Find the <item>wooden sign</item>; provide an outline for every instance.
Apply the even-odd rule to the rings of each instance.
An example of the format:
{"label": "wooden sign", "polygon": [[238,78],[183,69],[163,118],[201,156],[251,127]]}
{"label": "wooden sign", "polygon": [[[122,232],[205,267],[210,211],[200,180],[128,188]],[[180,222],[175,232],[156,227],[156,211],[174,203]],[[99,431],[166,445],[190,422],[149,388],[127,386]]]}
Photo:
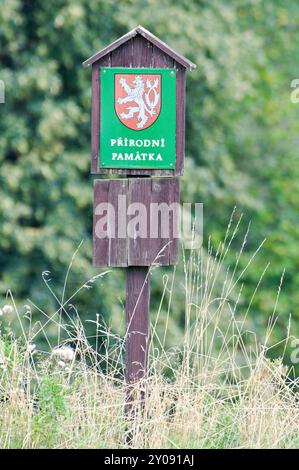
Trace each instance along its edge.
{"label": "wooden sign", "polygon": [[179,223],[179,181],[175,177],[183,174],[185,141],[185,72],[195,68],[194,64],[179,54],[144,28],[138,26],[86,60],[83,65],[92,67],[91,146],[91,173],[96,174],[125,174],[129,179],[96,180],[94,188],[93,258],[95,266],[112,266],[125,267],[127,273],[125,342],[126,346],[126,381],[128,385],[127,402],[132,402],[129,386],[146,376],[149,327],[150,267],[155,264],[168,265],[176,264],[178,257]]}
{"label": "wooden sign", "polygon": [[178,257],[179,225],[179,182],[177,178],[136,178],[132,179],[94,180],[94,216],[93,231],[94,265],[98,267],[105,266],[123,267],[134,266],[169,265],[176,264]]}
{"label": "wooden sign", "polygon": [[175,169],[176,148],[176,69],[102,68],[100,72],[101,87],[100,110],[101,119],[100,136],[100,168],[124,168],[147,169],[151,168],[166,169]]}
{"label": "wooden sign", "polygon": [[[176,176],[183,175],[185,151],[185,78],[186,70],[193,70],[196,66],[141,26],[138,26],[131,31],[92,56],[83,63],[83,67],[92,66],[91,146],[91,173],[96,174],[115,174],[157,176]],[[116,108],[113,113],[111,106],[115,101],[115,83],[111,80],[117,69],[120,76],[125,68],[128,74],[132,73],[133,77],[127,78],[127,84],[132,88],[131,81],[142,75],[151,75],[150,79],[152,84],[155,75],[160,75],[162,79],[161,100],[159,105],[155,102],[156,96],[153,90],[148,97],[150,102],[155,105],[153,110],[156,114],[151,116],[146,112],[147,121],[141,118],[138,123],[143,126],[135,130],[136,118],[137,111],[130,120],[121,117],[122,113],[127,114],[131,111],[123,108],[126,103],[116,103]],[[111,139],[127,135],[134,135],[131,140],[138,140],[135,134],[139,136],[141,140],[149,140],[141,135],[152,135],[150,140],[166,138],[163,121],[167,113],[169,118],[168,138],[164,143],[164,153],[161,160],[150,160],[148,156],[141,160],[112,160]],[[107,111],[119,130],[124,133],[117,136],[112,129],[108,130],[109,123],[106,115]],[[151,152],[145,151],[149,142],[143,143],[138,142],[144,153],[156,153],[154,143],[150,143]],[[109,103],[107,103],[106,94],[102,92],[102,86],[109,88]],[[133,152],[125,152],[125,145],[120,145],[122,152],[112,152],[121,154]],[[166,107],[164,110],[164,93],[166,93]],[[160,85],[159,81],[155,92],[159,93]],[[125,91],[116,99],[125,97]],[[162,150],[163,142],[159,141],[159,146]],[[175,137],[173,137],[173,127],[175,127]],[[175,72],[173,76],[169,75],[171,71]],[[172,113],[175,106],[175,117]],[[166,89],[163,81],[167,81]],[[152,129],[148,125],[152,123]],[[106,101],[104,106],[102,100]]]}

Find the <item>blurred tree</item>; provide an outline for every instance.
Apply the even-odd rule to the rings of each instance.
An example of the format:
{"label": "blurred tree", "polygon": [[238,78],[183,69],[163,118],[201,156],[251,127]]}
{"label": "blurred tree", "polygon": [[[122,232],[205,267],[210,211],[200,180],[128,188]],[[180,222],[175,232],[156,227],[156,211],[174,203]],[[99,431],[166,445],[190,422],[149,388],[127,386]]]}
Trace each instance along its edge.
{"label": "blurred tree", "polygon": [[[0,107],[0,150],[1,172],[0,201],[0,241],[1,291],[11,288],[20,302],[28,297],[50,309],[49,296],[45,289],[41,289],[41,271],[49,270],[61,294],[66,269],[81,240],[86,240],[76,256],[69,280],[69,291],[96,274],[91,264],[92,187],[89,171],[90,97],[90,74],[80,66],[83,59],[140,23],[199,65],[197,71],[188,75],[187,139],[187,162],[183,185],[183,199],[187,201],[203,201],[205,205],[204,231],[206,239],[212,234],[215,246],[223,238],[231,212],[236,204],[235,221],[244,212],[245,225],[251,220],[252,226],[239,267],[240,273],[263,238],[268,238],[252,267],[242,278],[244,285],[242,301],[245,310],[267,262],[271,263],[266,276],[253,300],[250,317],[262,333],[272,311],[282,271],[287,269],[279,306],[280,337],[284,336],[289,312],[299,318],[298,267],[297,241],[299,237],[297,184],[299,169],[297,154],[299,122],[296,118],[297,107],[290,102],[290,81],[298,75],[295,58],[298,47],[299,6],[279,0],[271,3],[260,0],[232,1],[220,0],[124,0],[117,4],[111,0],[54,0],[48,3],[41,0],[10,0],[0,11],[0,43],[1,79],[6,83],[6,103]],[[124,292],[122,270],[115,270],[91,291],[83,290],[76,303],[83,318],[93,317],[97,311],[116,325],[122,314],[122,297],[118,302],[118,292]],[[183,323],[184,307],[183,294],[174,295],[171,315],[173,332]],[[161,294],[161,270],[155,270],[153,277],[153,311],[157,308]],[[244,235],[241,230],[230,250],[228,264],[234,263]],[[178,268],[176,283],[182,284],[182,268]]]}

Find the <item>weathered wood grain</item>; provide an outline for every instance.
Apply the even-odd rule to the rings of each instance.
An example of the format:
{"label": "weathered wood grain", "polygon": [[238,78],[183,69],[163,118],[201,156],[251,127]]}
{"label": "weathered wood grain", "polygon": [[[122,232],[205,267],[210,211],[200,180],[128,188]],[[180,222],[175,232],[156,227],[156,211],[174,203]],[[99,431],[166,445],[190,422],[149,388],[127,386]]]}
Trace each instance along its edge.
{"label": "weathered wood grain", "polygon": [[[180,212],[175,212],[177,213],[173,214],[174,220],[170,220],[170,227],[175,229],[170,235],[169,256],[169,265],[173,265],[178,263],[179,251],[179,245],[180,223]],[[169,193],[170,197],[169,200],[169,204],[176,203],[180,204],[180,181],[177,177],[170,186]]]}
{"label": "weathered wood grain", "polygon": [[132,67],[133,57],[133,39],[128,40],[128,41],[118,48],[111,52],[111,67],[127,67],[131,68]]}
{"label": "weathered wood grain", "polygon": [[[158,238],[151,238],[151,249],[152,255],[155,260],[151,261],[157,264],[162,264],[169,265],[169,248],[170,241],[169,236],[165,236],[163,232],[166,230],[167,232],[167,224],[163,224],[162,217],[163,206],[160,205],[166,203],[168,204],[170,199],[170,193],[172,184],[170,179],[156,179],[152,178],[151,203],[152,203],[151,210],[151,216],[152,222],[151,227],[152,231],[154,227],[157,231]],[[158,216],[157,227],[155,223],[153,228],[153,218],[157,215]],[[153,203],[156,205],[156,211],[154,211]]]}
{"label": "weathered wood grain", "polygon": [[92,92],[91,115],[91,172],[96,174],[98,167],[99,146],[100,124],[100,87],[99,78],[100,70],[98,64],[94,64],[92,68]]}
{"label": "weathered wood grain", "polygon": [[[115,237],[109,239],[109,247],[108,262],[109,266],[127,267],[127,254],[126,219],[127,203],[128,181],[127,179],[118,180],[109,180],[109,186],[108,201],[114,208],[115,213],[112,214],[115,216],[115,220],[110,222],[114,224]],[[119,200],[119,198],[125,198],[125,200]],[[122,205],[124,202],[124,208]],[[121,208],[119,205],[120,202]]]}
{"label": "weathered wood grain", "polygon": [[174,62],[173,58],[163,52],[155,46],[153,46],[152,49],[152,57],[151,64],[153,68],[174,68],[175,60]]}
{"label": "weathered wood grain", "polygon": [[108,258],[109,250],[109,238],[104,238],[100,240],[96,235],[96,224],[98,220],[98,211],[97,209],[99,204],[104,203],[108,203],[109,186],[110,182],[109,180],[94,180],[94,194],[93,217],[93,264],[96,266],[109,266],[109,256]]}
{"label": "weathered wood grain", "polygon": [[[128,206],[132,208],[134,204],[142,204],[146,218],[146,238],[142,238],[138,237],[138,233],[135,232],[134,236],[128,238],[128,266],[147,266],[151,265],[152,257],[152,240],[149,239],[150,207],[151,197],[151,178],[137,178],[135,179],[129,179],[128,196]],[[135,218],[133,212],[128,218],[128,223],[132,222]],[[137,225],[137,230],[140,229]]]}
{"label": "weathered wood grain", "polygon": [[[127,384],[132,384],[145,377],[147,367],[149,327],[149,318],[150,284],[149,267],[130,267],[127,269],[126,306],[126,328],[125,343],[126,347],[125,374]],[[127,399],[130,400],[130,392]]]}
{"label": "weathered wood grain", "polygon": [[152,61],[153,52],[153,48],[152,44],[140,35],[136,35],[133,40],[132,55],[132,67],[144,67],[145,62],[146,63],[150,64]]}
{"label": "weathered wood grain", "polygon": [[108,55],[112,52],[119,48],[119,47],[137,36],[141,36],[149,42],[171,57],[187,69],[192,70],[196,68],[196,65],[170,47],[164,42],[158,38],[149,31],[139,25],[129,32],[116,40],[98,52],[93,55],[81,64],[85,67],[89,66]]}
{"label": "weathered wood grain", "polygon": [[[162,219],[163,204],[179,203],[179,183],[178,178],[130,178],[132,179],[102,180],[96,180],[95,184],[94,205],[94,232],[93,236],[94,246],[94,266],[117,266],[121,267],[132,266],[149,266],[155,264],[167,265],[176,264],[178,257],[178,239],[174,237],[173,228],[173,217],[176,217],[175,224],[179,224],[179,217],[173,215],[173,211],[170,205],[168,212],[164,212],[164,218]],[[100,202],[107,202],[113,206],[115,210],[108,213],[108,219],[107,228],[113,236],[102,239],[97,238],[95,234],[96,223],[100,216],[95,213],[95,209]],[[140,207],[131,207],[131,213],[127,212],[128,205],[138,203],[143,204],[146,216],[146,237],[141,239],[140,226],[133,223],[139,215]],[[118,196],[126,196],[126,210],[123,205],[120,211],[118,205]],[[159,204],[160,213],[157,220],[152,211],[153,204]],[[129,223],[135,230],[135,237],[126,237]],[[158,222],[157,232],[153,232],[152,224]],[[118,232],[121,225],[122,232]],[[115,220],[111,219],[115,214]]]}

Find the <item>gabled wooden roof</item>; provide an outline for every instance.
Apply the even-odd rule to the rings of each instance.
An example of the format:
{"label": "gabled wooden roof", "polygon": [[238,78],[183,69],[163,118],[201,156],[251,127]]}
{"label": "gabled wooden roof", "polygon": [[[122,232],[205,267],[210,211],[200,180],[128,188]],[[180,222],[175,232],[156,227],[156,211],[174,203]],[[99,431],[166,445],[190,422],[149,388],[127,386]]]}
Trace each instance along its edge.
{"label": "gabled wooden roof", "polygon": [[178,53],[143,27],[139,25],[129,32],[123,36],[119,38],[95,54],[81,64],[85,67],[92,65],[92,64],[105,56],[116,49],[123,44],[128,41],[132,38],[139,34],[158,48],[171,57],[187,69],[192,70],[196,68],[196,65],[186,58]]}

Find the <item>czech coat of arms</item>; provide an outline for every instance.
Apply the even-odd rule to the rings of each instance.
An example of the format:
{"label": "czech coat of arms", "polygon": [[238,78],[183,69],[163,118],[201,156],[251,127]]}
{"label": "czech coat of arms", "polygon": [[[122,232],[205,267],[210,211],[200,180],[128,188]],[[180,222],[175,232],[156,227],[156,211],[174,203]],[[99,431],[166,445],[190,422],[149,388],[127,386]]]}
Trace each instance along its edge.
{"label": "czech coat of arms", "polygon": [[115,110],[118,117],[123,124],[127,127],[134,130],[142,130],[148,128],[156,121],[159,116],[161,108],[161,75],[157,74],[138,74],[115,74]]}

